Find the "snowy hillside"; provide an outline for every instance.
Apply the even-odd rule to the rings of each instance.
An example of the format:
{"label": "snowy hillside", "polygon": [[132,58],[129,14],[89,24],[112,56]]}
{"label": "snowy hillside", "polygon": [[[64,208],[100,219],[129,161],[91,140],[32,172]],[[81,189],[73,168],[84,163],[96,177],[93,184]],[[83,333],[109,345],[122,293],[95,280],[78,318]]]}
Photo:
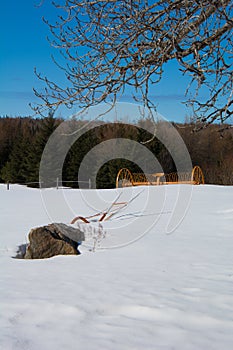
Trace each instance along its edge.
{"label": "snowy hillside", "polygon": [[[181,192],[185,189],[183,207],[182,202],[177,196],[180,190],[179,186],[142,187],[120,190],[59,190],[53,189],[40,191],[15,185],[7,192],[6,186],[0,185],[0,350],[49,350],[53,349],[86,350],[121,349],[166,350],[170,349],[185,350],[219,349],[232,350],[233,339],[233,187],[183,185]],[[18,245],[26,243],[30,229],[53,221],[68,223],[77,215],[90,215],[108,207],[116,198],[129,204],[102,225],[107,237],[101,239],[95,252],[91,251],[93,247],[93,241],[86,241],[80,248],[81,256],[59,256],[45,260],[31,260],[13,259]],[[90,226],[98,227],[98,223],[94,223]]]}

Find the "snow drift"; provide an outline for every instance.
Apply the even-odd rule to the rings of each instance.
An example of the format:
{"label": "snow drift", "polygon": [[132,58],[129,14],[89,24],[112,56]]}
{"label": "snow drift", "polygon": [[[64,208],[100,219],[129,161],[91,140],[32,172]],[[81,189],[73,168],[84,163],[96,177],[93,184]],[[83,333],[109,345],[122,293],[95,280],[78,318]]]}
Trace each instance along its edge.
{"label": "snow drift", "polygon": [[[59,203],[60,190],[51,189],[44,192],[15,185],[8,192],[5,186],[0,185],[0,205],[1,213],[0,230],[1,234],[0,245],[1,282],[0,287],[0,338],[1,350],[17,350],[84,349],[88,350],[117,349],[167,349],[187,350],[212,349],[231,349],[233,341],[233,252],[233,187],[207,186],[193,186],[187,209],[175,229],[168,234],[167,225],[172,216],[177,194],[177,186],[124,189],[121,200],[127,201],[141,191],[145,190],[122,211],[107,221],[102,223],[106,235],[99,240],[94,253],[92,238],[79,247],[82,254],[78,256],[59,256],[44,260],[27,260],[13,259],[18,245],[27,243],[27,235],[31,228],[56,221],[69,223],[75,215],[90,215],[109,206],[121,190],[63,190],[69,210],[65,210]],[[98,227],[98,222],[93,222],[90,227]]]}

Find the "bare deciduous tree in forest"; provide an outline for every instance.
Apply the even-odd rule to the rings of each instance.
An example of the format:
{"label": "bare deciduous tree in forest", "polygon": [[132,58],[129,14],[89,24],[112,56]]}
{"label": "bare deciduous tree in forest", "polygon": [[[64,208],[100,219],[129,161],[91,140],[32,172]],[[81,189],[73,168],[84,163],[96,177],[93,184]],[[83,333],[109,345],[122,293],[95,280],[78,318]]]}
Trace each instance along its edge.
{"label": "bare deciduous tree in forest", "polygon": [[186,75],[190,75],[190,84],[187,88],[187,104],[191,105],[199,120],[207,125],[216,121],[225,122],[233,113],[232,87],[233,83],[232,65],[233,21],[232,15],[233,7],[232,0],[85,0],[57,0],[54,4],[60,14],[56,23],[47,22],[51,33],[50,44],[61,51],[63,59],[55,62],[64,72],[67,79],[67,86],[63,87],[37,72],[38,77],[45,82],[46,87],[43,93],[35,91],[36,95],[43,99],[43,103],[33,107],[37,112],[42,113],[47,108],[56,107],[63,105],[71,107],[75,104],[83,108],[96,105],[103,102],[114,103],[125,91],[127,87],[134,97],[150,110],[155,107],[155,101],[150,97],[153,84],[159,83],[163,75],[165,64],[171,61],[176,61],[180,70]]}

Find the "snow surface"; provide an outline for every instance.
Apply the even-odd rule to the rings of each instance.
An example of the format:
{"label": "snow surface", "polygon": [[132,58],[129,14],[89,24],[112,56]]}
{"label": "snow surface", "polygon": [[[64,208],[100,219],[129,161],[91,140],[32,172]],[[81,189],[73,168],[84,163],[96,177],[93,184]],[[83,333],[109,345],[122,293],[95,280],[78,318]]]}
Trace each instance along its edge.
{"label": "snow surface", "polygon": [[[173,231],[166,228],[173,215],[180,217],[179,208],[175,207],[179,186],[139,187],[133,189],[115,190],[37,190],[15,185],[8,192],[5,185],[0,185],[0,264],[1,268],[0,281],[0,350],[19,350],[83,349],[87,350],[168,349],[186,350],[219,349],[229,350],[233,348],[233,187],[207,186],[186,186],[187,211],[182,220]],[[80,256],[59,256],[43,260],[30,260],[14,259],[18,245],[26,243],[28,234],[31,228],[54,221],[68,223],[77,215],[89,215],[109,206],[122,190],[120,201],[128,201],[134,197],[130,204],[102,225],[107,237],[99,240],[94,253],[92,240],[82,243]],[[89,227],[98,227],[98,223],[92,223]],[[61,199],[61,195],[65,200],[65,205]]]}

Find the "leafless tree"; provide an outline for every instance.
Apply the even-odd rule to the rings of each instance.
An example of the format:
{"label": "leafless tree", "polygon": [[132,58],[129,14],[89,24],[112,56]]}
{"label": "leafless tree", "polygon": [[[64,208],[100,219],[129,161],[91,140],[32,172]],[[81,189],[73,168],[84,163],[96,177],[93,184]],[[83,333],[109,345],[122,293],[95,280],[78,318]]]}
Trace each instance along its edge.
{"label": "leafless tree", "polygon": [[64,71],[67,81],[67,86],[63,87],[37,72],[39,79],[44,81],[46,85],[44,92],[34,91],[44,101],[39,105],[33,105],[36,112],[42,113],[45,109],[64,105],[70,108],[75,104],[83,108],[96,105],[102,102],[114,103],[128,88],[134,97],[150,109],[155,107],[155,102],[151,96],[152,85],[158,83],[162,79],[165,64],[171,61],[176,61],[184,75],[190,75],[190,84],[187,88],[186,95],[186,103],[191,105],[199,120],[206,125],[215,121],[225,122],[232,114],[233,96],[232,52],[233,4],[231,0],[90,0],[55,0],[54,5],[59,13],[57,23],[50,23],[45,20],[51,31],[50,44],[61,51],[62,59],[54,62]]}

